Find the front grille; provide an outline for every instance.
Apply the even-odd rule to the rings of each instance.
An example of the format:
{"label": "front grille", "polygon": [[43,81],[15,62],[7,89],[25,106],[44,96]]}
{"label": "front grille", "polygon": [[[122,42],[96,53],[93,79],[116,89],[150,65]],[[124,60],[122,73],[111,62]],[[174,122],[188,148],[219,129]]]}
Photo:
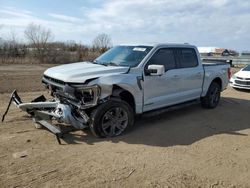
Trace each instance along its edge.
{"label": "front grille", "polygon": [[51,77],[44,75],[44,78],[50,81],[61,85],[65,85],[65,82]]}
{"label": "front grille", "polygon": [[250,81],[246,81],[236,80],[235,81],[236,84],[245,85],[249,85],[250,87]]}

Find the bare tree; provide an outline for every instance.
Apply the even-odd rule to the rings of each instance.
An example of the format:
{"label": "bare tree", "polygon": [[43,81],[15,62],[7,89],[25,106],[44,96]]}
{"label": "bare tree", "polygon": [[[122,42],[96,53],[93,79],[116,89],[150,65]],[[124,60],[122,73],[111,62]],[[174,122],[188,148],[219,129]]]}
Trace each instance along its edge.
{"label": "bare tree", "polygon": [[[0,35],[0,45],[3,41],[3,39]],[[1,29],[3,26],[4,25],[0,25],[0,31]]]}
{"label": "bare tree", "polygon": [[48,43],[52,41],[53,37],[53,35],[50,29],[43,28],[41,25],[33,24],[35,23],[30,23],[24,32],[25,36],[29,42],[34,48],[34,54],[39,58],[40,62],[44,63],[49,50],[49,46]]}
{"label": "bare tree", "polygon": [[111,37],[108,35],[104,33],[100,34],[94,39],[92,44],[94,49],[96,49],[100,51],[100,52],[104,52],[111,47],[112,47]]}

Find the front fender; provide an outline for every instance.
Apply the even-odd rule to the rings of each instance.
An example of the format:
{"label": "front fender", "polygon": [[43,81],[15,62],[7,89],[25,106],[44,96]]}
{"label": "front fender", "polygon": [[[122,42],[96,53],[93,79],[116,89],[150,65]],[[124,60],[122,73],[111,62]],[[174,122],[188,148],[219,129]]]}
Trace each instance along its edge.
{"label": "front fender", "polygon": [[135,107],[136,113],[142,113],[143,97],[143,89],[138,83],[137,77],[139,76],[141,76],[135,73],[133,74],[124,74],[112,75],[98,78],[88,83],[89,86],[92,85],[96,84],[100,86],[101,88],[101,94],[100,99],[103,99],[107,97],[112,95],[114,85],[118,86],[129,92],[133,95],[135,102]]}

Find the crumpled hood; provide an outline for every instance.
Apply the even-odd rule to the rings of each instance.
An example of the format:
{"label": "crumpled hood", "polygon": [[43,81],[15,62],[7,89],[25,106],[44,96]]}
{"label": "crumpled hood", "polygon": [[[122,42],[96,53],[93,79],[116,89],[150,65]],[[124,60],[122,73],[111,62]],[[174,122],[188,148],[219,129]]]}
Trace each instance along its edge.
{"label": "crumpled hood", "polygon": [[81,83],[85,83],[86,80],[96,78],[103,76],[109,76],[107,75],[126,73],[129,69],[129,67],[106,66],[95,64],[88,62],[77,62],[79,63],[75,63],[63,65],[58,66],[47,69],[44,73],[44,75],[60,80],[66,82]]}

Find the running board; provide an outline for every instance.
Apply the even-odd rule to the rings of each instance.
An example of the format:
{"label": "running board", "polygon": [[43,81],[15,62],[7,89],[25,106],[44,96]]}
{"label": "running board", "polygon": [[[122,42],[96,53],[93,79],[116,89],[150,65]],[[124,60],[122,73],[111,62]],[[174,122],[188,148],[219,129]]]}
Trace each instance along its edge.
{"label": "running board", "polygon": [[197,104],[201,103],[200,102],[200,100],[198,99],[196,100],[194,100],[182,103],[175,105],[174,105],[167,107],[162,108],[155,110],[149,111],[142,114],[142,116],[147,117],[151,117],[153,116],[162,114],[168,112],[177,110],[183,108],[187,107]]}

